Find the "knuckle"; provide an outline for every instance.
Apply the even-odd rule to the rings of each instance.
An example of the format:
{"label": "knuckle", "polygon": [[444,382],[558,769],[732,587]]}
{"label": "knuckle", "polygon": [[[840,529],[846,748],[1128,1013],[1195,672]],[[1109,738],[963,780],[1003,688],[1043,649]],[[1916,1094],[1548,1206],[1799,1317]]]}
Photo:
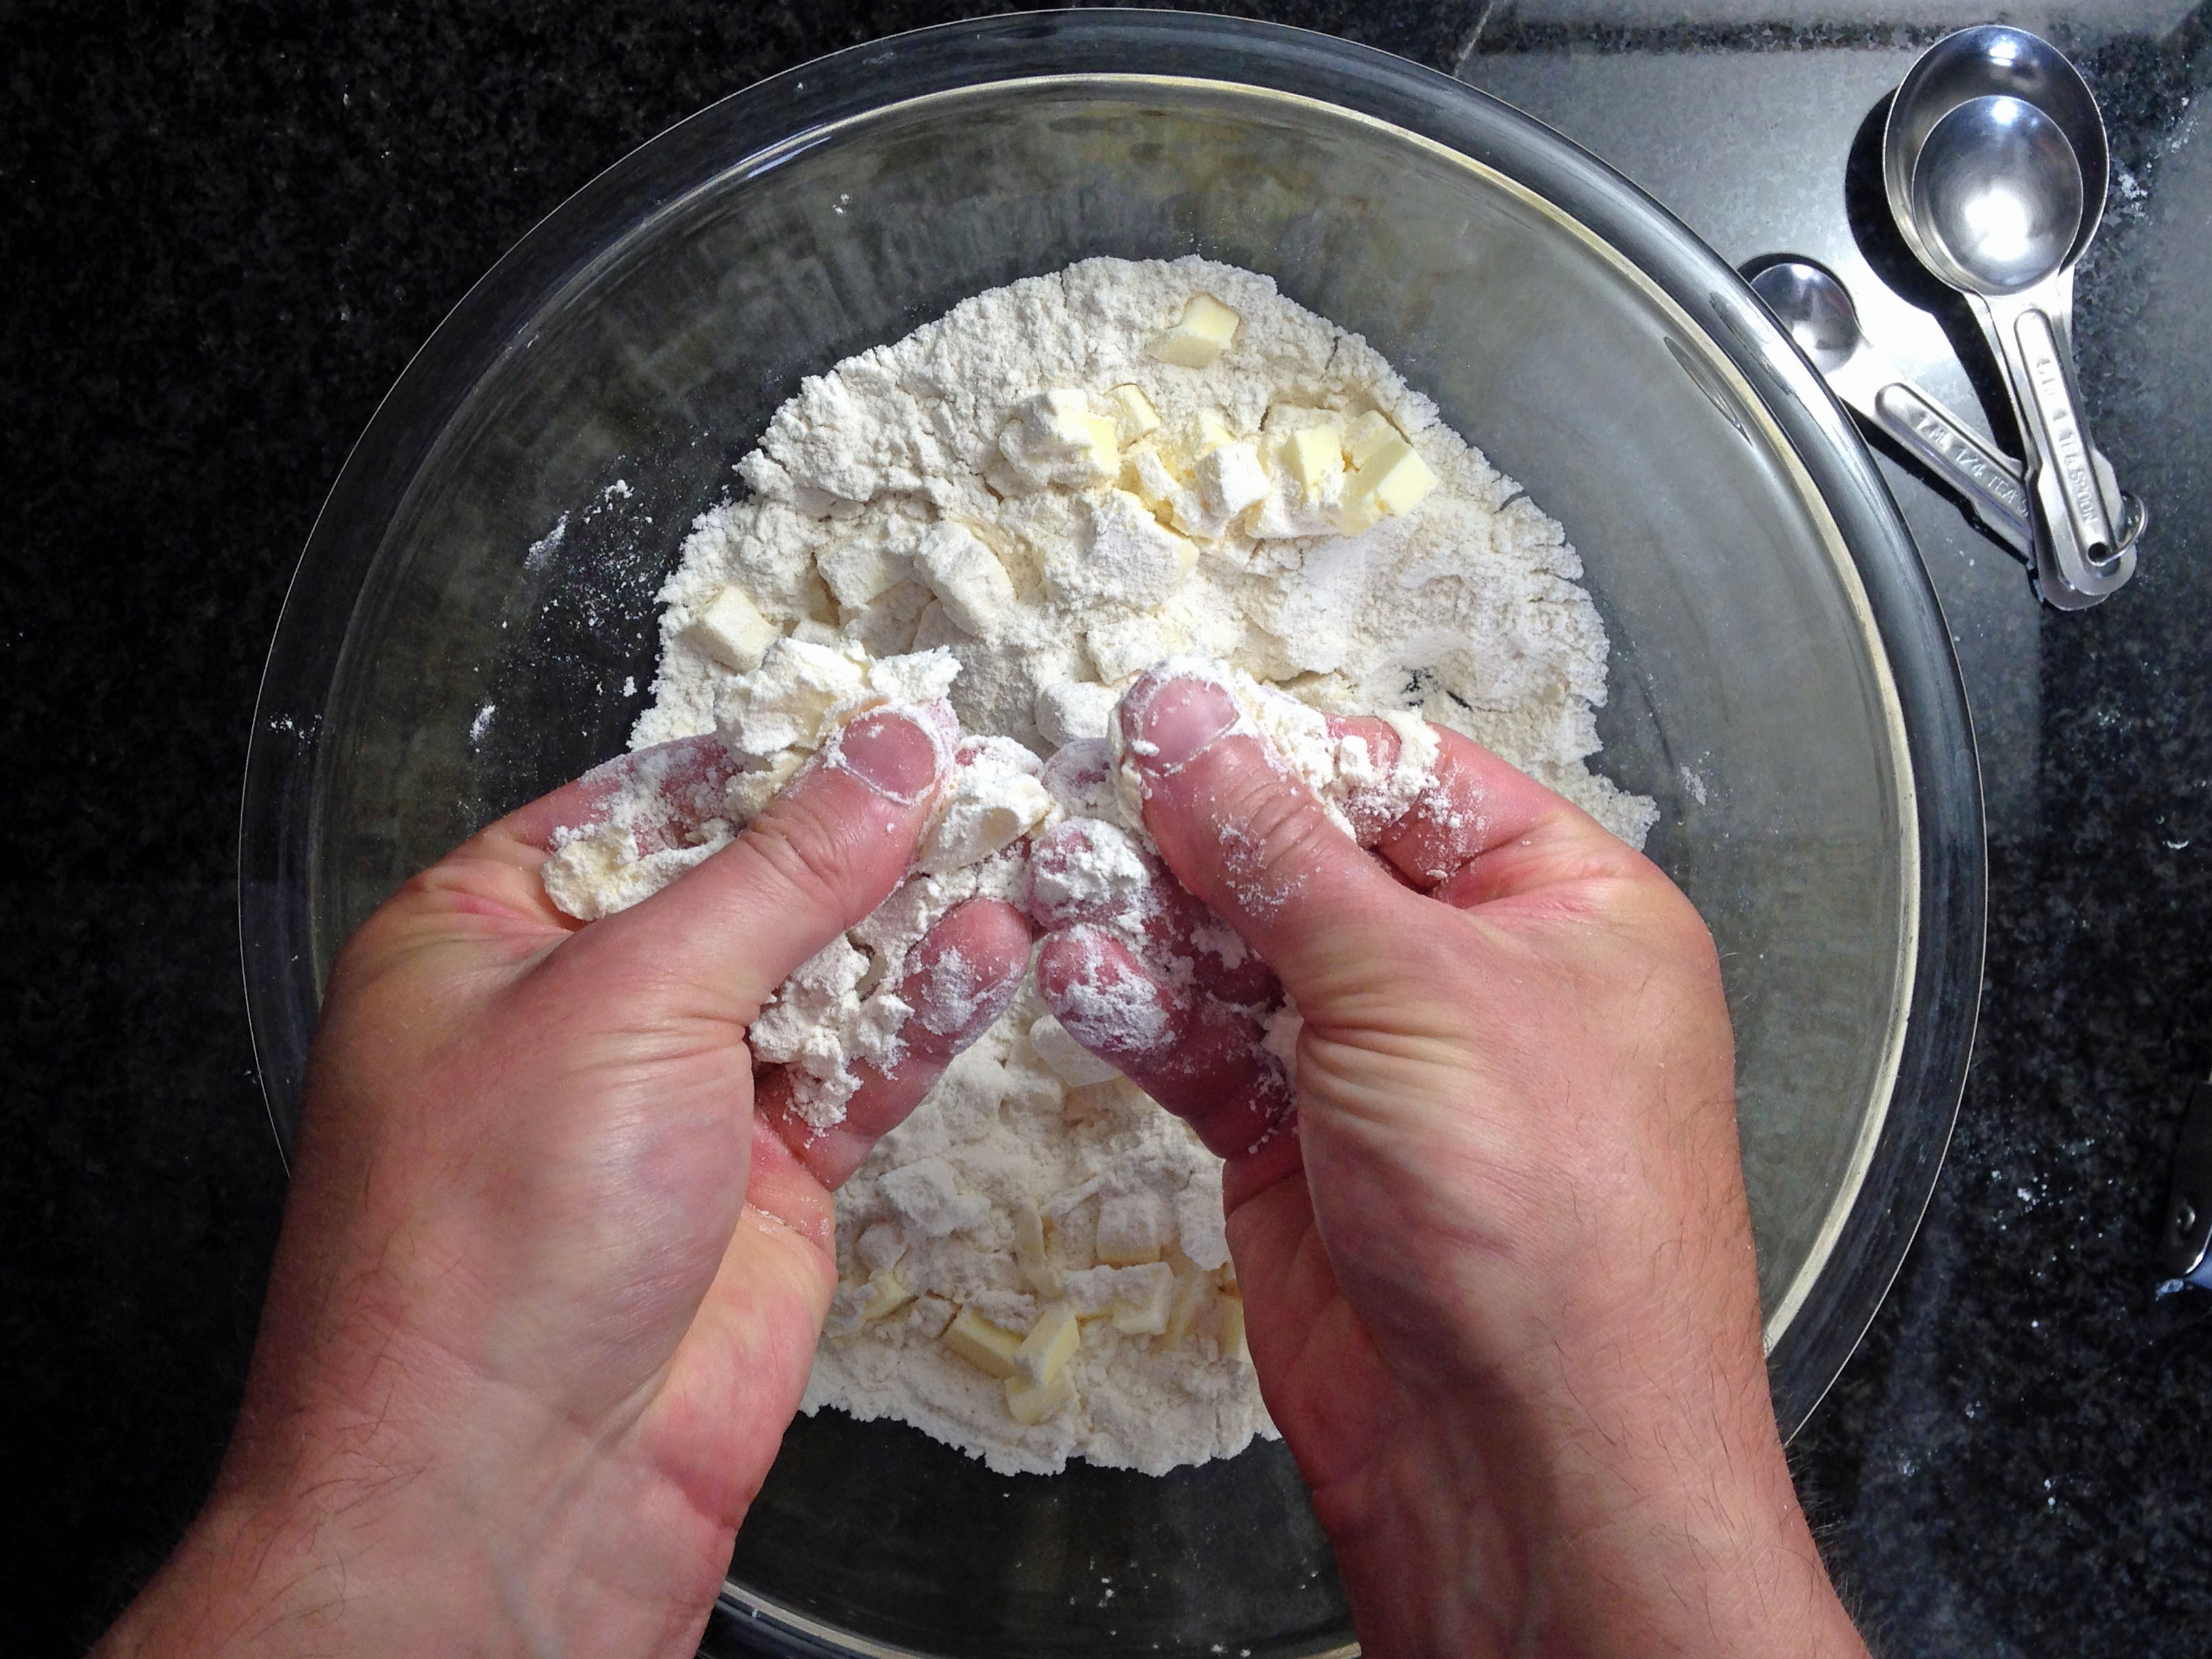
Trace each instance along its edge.
{"label": "knuckle", "polygon": [[1295,893],[1298,873],[1331,854],[1345,838],[1317,800],[1305,789],[1271,773],[1255,778],[1240,779],[1237,787],[1220,799],[1215,816],[1224,872],[1239,902],[1273,908]]}
{"label": "knuckle", "polygon": [[859,915],[853,896],[860,891],[866,863],[860,838],[863,825],[830,820],[802,799],[787,796],[747,826],[738,840],[787,898],[820,914]]}

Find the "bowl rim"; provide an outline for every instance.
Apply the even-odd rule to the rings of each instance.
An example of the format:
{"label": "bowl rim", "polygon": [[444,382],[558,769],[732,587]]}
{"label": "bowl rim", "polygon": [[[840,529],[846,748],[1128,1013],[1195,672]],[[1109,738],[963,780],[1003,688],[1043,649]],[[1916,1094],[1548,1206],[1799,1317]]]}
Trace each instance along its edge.
{"label": "bowl rim", "polygon": [[[264,1103],[281,1153],[288,1158],[318,999],[307,880],[314,836],[317,738],[359,592],[383,539],[374,502],[395,499],[476,386],[506,353],[526,346],[526,325],[621,238],[712,182],[764,169],[853,119],[948,93],[1018,81],[1206,82],[1328,105],[1453,153],[1570,222],[1665,298],[1741,383],[1733,390],[1776,435],[1830,516],[1890,677],[1917,869],[1908,868],[1905,1018],[1899,1023],[1887,1100],[1857,1151],[1857,1187],[1842,1196],[1770,1340],[1770,1382],[1783,1434],[1793,1436],[1842,1370],[1897,1274],[1929,1200],[1959,1106],[1978,1011],[1986,899],[1986,856],[1978,768],[1964,690],[1940,605],[1911,536],[1855,424],[1732,267],[1638,186],[1553,130],[1465,82],[1377,50],[1285,25],[1176,11],[1088,9],[1012,14],[896,34],[809,61],[720,100],[633,150],[547,215],[472,287],[413,356],[356,442],[318,515],[288,591],[257,699],[242,793],[239,848],[240,961]],[[726,1584],[743,1624],[799,1652],[896,1652],[882,1645],[823,1646],[830,1631]]]}

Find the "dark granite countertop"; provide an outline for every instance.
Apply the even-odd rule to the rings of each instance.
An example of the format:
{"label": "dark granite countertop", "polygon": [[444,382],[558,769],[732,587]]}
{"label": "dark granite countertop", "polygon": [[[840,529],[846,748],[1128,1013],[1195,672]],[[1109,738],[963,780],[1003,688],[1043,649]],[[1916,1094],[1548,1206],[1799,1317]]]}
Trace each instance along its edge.
{"label": "dark granite countertop", "polygon": [[[0,385],[12,485],[0,507],[0,654],[13,843],[0,973],[0,1366],[5,1366],[11,1528],[0,1644],[24,1655],[77,1651],[164,1554],[205,1490],[234,1409],[284,1186],[256,1087],[236,969],[232,870],[238,785],[259,665],[299,547],[355,434],[445,310],[530,224],[629,146],[755,77],[872,34],[997,8],[934,3],[654,4],[58,6],[10,7],[0,166]],[[1990,805],[1990,925],[1982,1033],[1950,1157],[1921,1237],[1867,1342],[1794,1448],[1802,1491],[1879,1652],[2193,1656],[2212,1650],[2212,1297],[2160,1287],[2154,1247],[2180,1103],[2212,1061],[2212,318],[2211,6],[2094,6],[2095,28],[2015,9],[2080,55],[2112,125],[2117,178],[2105,231],[2081,274],[2078,339],[2093,428],[2155,521],[2136,582],[2099,611],[2066,617],[2037,608],[2019,567],[1904,468],[1886,465],[1946,605],[1974,707]],[[1954,403],[1972,392],[1936,323],[1876,278],[1843,212],[1852,143],[1917,46],[1968,14],[1926,5],[1446,0],[1293,0],[1231,9],[1341,33],[1455,72],[1534,111],[1650,186],[1732,260],[1784,247],[1822,256],[1853,278],[1870,325]]]}

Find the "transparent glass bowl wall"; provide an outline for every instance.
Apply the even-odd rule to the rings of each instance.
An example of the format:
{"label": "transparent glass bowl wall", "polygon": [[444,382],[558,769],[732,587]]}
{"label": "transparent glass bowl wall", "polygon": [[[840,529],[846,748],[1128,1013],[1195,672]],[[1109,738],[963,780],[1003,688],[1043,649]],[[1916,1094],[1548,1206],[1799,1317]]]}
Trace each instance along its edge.
{"label": "transparent glass bowl wall", "polygon": [[[975,291],[1093,255],[1211,257],[1267,272],[1297,301],[1364,334],[1568,529],[1613,642],[1603,769],[1662,808],[1649,850],[1695,900],[1719,939],[1737,1036],[1743,1145],[1784,1425],[1810,1408],[1871,1312],[1919,1209],[1955,1101],[1978,958],[1978,823],[1964,719],[1925,586],[1856,441],[1795,358],[1680,230],[1534,124],[1370,54],[1250,26],[1206,24],[1186,49],[1273,42],[1225,62],[1389,113],[1406,125],[1253,84],[1096,75],[931,88],[884,70],[884,106],[828,120],[770,149],[717,149],[713,110],[665,138],[661,182],[600,181],[597,228],[549,222],[510,264],[584,238],[465,364],[468,383],[408,402],[406,381],[379,422],[413,421],[418,444],[364,442],[317,534],[290,605],[265,695],[246,828],[247,969],[281,1137],[312,1004],[337,945],[395,885],[482,823],[621,748],[653,671],[653,593],[693,516],[732,488],[729,468],[804,374],[905,332]],[[1006,1481],[907,1430],[827,1415],[799,1422],[740,1542],[732,1582],[786,1616],[779,1639],[939,1652],[1327,1651],[1349,1638],[1328,1553],[1281,1447],[1158,1480],[1079,1467],[1058,1480]],[[1464,113],[1493,166],[1408,131],[1438,122],[1404,91]],[[1930,956],[1925,930],[1972,927],[1975,951]],[[1574,218],[1528,185],[1592,191]],[[998,76],[1029,50],[1001,27]],[[1647,218],[1592,234],[1624,202]],[[971,53],[993,43],[988,26],[954,32]],[[437,341],[410,379],[441,368]],[[1900,1063],[1911,1097],[1890,1110]]]}

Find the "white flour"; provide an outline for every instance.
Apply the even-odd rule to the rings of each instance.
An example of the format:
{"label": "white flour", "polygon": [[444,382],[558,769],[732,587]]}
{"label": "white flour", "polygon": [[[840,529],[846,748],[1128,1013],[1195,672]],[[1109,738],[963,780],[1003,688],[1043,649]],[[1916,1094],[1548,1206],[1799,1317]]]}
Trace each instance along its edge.
{"label": "white flour", "polygon": [[[598,824],[565,832],[546,884],[562,907],[587,918],[632,904],[710,853],[860,712],[948,696],[967,738],[911,879],[873,916],[796,973],[751,1032],[757,1057],[793,1066],[801,1111],[819,1127],[841,1119],[860,1063],[892,1064],[910,1008],[897,994],[907,952],[951,905],[978,892],[1028,902],[1034,915],[1133,924],[1188,897],[1163,883],[1109,732],[1113,704],[1144,668],[1181,653],[1234,689],[1244,715],[1348,823],[1402,809],[1430,780],[1430,720],[1487,744],[1639,844],[1654,810],[1590,771],[1607,641],[1560,529],[1447,427],[1367,343],[1279,296],[1267,278],[1189,258],[1172,264],[1097,259],[977,296],[906,337],[806,380],[738,467],[751,494],[701,518],[666,587],[657,702],[637,722],[634,747],[718,732],[743,767],[722,802],[674,805],[642,788]],[[1007,1472],[1058,1470],[1070,1456],[1153,1471],[1231,1453],[1271,1429],[1243,1352],[1242,1310],[1221,1230],[1219,1164],[1187,1128],[1079,1047],[1029,987],[838,1194],[839,1291],[805,1403],[904,1419]],[[1200,916],[1188,940],[1208,985],[1265,982],[1230,929]],[[1395,769],[1328,734],[1318,712],[1383,714],[1404,739]],[[1295,1043],[1296,1011],[1255,1007],[1285,1059]],[[1071,1024],[1157,1020],[1156,1010],[1070,1008]]]}

